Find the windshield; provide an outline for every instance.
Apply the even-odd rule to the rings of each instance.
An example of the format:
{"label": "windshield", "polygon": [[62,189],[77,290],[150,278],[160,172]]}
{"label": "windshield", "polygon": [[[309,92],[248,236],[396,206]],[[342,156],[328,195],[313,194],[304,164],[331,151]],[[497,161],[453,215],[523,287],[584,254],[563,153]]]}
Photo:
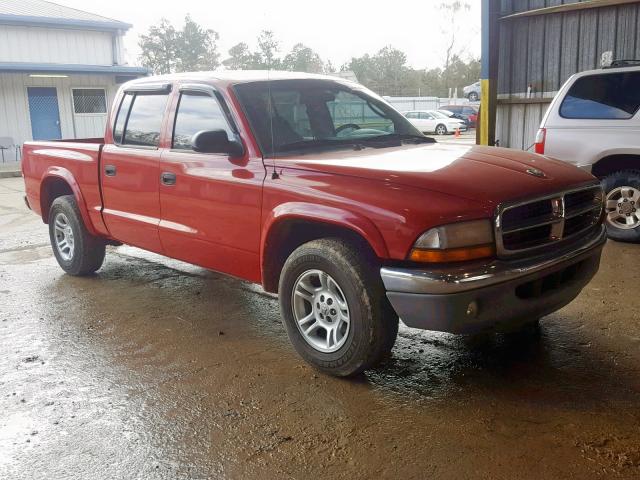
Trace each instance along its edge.
{"label": "windshield", "polygon": [[235,90],[265,157],[293,151],[307,151],[325,148],[351,148],[355,145],[368,145],[373,141],[377,147],[389,146],[383,140],[395,140],[412,138],[416,141],[432,142],[425,137],[405,118],[381,99],[363,88],[354,88],[336,81],[317,79],[299,79],[252,82],[235,86]]}

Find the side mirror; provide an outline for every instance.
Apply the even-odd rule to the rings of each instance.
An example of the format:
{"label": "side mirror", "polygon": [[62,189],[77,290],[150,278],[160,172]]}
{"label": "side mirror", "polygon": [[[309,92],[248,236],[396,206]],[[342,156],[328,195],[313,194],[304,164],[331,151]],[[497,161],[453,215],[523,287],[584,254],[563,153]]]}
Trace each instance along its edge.
{"label": "side mirror", "polygon": [[229,140],[226,131],[222,129],[216,129],[218,130],[202,131],[198,132],[193,136],[192,145],[194,151],[201,153],[216,153],[227,154],[232,157],[238,157],[244,155],[244,149],[241,143],[236,140]]}

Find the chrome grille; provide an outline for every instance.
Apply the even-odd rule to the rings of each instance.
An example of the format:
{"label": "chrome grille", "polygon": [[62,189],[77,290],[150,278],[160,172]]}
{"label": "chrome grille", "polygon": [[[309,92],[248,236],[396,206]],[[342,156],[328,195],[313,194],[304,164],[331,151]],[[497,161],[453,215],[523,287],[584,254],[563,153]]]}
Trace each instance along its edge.
{"label": "chrome grille", "polygon": [[502,256],[508,256],[543,248],[549,245],[568,240],[586,232],[600,223],[603,201],[603,193],[600,185],[596,184],[581,188],[564,191],[555,194],[520,202],[500,206],[496,214],[495,229],[497,249],[498,254]]}

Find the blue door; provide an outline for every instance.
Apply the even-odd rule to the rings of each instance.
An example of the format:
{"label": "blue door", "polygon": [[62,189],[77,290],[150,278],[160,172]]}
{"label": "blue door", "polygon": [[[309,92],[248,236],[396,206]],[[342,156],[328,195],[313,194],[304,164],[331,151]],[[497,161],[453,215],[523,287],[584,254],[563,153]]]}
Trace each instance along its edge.
{"label": "blue door", "polygon": [[60,119],[56,87],[28,87],[27,89],[33,140],[52,140],[61,139]]}

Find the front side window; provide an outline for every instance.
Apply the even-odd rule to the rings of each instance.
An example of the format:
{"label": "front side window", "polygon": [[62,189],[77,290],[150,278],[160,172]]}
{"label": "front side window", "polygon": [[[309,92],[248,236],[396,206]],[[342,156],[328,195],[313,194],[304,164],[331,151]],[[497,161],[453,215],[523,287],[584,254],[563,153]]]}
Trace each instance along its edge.
{"label": "front side window", "polygon": [[206,93],[194,92],[186,92],[181,94],[175,121],[172,148],[184,150],[192,150],[192,141],[195,134],[201,131],[207,131],[220,129],[225,130],[229,139],[233,139],[233,133],[229,127],[224,114],[217,100]]}
{"label": "front side window", "polygon": [[328,148],[343,148],[369,141],[375,141],[384,137],[396,139],[407,136],[416,137],[417,141],[431,141],[422,135],[407,119],[378,97],[364,89],[354,88],[332,80],[300,79],[251,82],[237,85],[235,90],[263,152],[268,155],[293,151],[305,151]]}
{"label": "front side window", "polygon": [[73,105],[75,114],[106,114],[107,109],[106,104],[106,94],[104,89],[72,89]]}
{"label": "front side window", "polygon": [[168,96],[167,94],[136,94],[133,100],[121,143],[125,145],[146,146],[158,147],[161,127]]}
{"label": "front side window", "polygon": [[560,115],[565,118],[576,119],[629,119],[633,117],[640,107],[640,72],[622,72],[620,73],[611,73],[588,76],[580,78],[571,86],[560,107]]}

